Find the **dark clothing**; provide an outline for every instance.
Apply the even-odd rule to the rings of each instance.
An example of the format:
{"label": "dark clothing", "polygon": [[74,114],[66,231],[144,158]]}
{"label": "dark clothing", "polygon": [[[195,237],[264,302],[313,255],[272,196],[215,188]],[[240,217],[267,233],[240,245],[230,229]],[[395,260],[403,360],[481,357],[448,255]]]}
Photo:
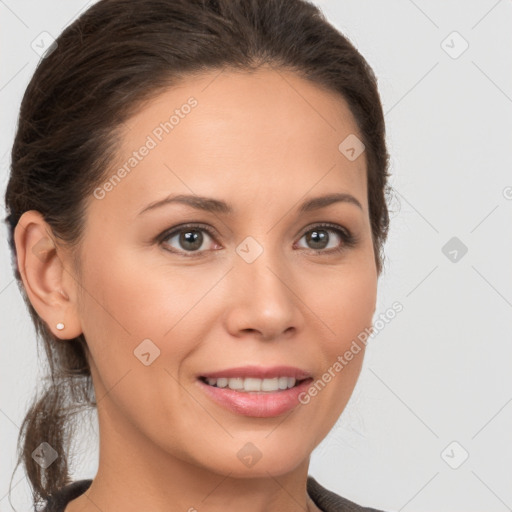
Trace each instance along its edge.
{"label": "dark clothing", "polygon": [[[383,512],[376,509],[363,507],[324,488],[312,477],[308,475],[307,484],[307,491],[310,497],[323,512]],[[40,512],[63,512],[68,503],[82,494],[90,487],[93,479],[79,480],[65,486],[55,494],[49,498],[45,508]]]}

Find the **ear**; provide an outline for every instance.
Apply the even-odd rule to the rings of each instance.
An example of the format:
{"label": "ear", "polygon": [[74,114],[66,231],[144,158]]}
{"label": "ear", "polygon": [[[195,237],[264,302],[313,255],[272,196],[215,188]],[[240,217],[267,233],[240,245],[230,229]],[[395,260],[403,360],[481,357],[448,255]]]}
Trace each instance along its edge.
{"label": "ear", "polygon": [[[78,283],[68,253],[56,243],[51,228],[45,221],[40,213],[34,209],[24,213],[20,218],[14,232],[18,268],[28,297],[32,305],[38,314],[46,323],[49,329],[57,338],[66,339],[71,339],[79,336],[82,332],[76,301]],[[55,327],[59,323],[64,323],[64,329],[60,330]]]}

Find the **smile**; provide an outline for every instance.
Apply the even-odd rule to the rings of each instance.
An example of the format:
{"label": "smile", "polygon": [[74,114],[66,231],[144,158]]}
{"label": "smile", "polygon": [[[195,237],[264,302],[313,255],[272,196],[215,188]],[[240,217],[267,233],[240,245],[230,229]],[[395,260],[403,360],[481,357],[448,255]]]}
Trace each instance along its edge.
{"label": "smile", "polygon": [[225,377],[215,378],[209,378],[201,377],[201,380],[211,386],[219,388],[228,388],[232,390],[243,392],[273,392],[280,391],[292,388],[302,381],[297,381],[294,377],[280,376],[282,377],[268,378],[263,378],[265,379],[248,377],[244,378],[240,377],[230,378]]}
{"label": "smile", "polygon": [[[208,378],[212,384],[208,383],[206,378],[200,377],[195,381],[203,393],[218,406],[235,414],[240,415],[259,418],[269,418],[278,416],[288,412],[300,405],[299,396],[306,392],[313,380],[311,377],[297,381],[294,377],[283,377],[266,379],[252,378]],[[239,389],[233,389],[228,386],[231,380],[236,388],[241,382],[244,386]],[[284,386],[284,378],[286,378],[286,388],[279,388],[279,381]],[[221,384],[225,387],[218,387],[219,379]],[[261,389],[268,389],[267,392]]]}

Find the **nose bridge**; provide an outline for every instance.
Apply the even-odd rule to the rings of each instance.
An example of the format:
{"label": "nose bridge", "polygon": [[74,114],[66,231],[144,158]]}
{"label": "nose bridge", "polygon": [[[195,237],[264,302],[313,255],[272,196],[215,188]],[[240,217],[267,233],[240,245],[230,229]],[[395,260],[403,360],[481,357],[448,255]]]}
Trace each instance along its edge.
{"label": "nose bridge", "polygon": [[272,247],[270,241],[272,237],[267,235],[263,241],[263,236],[256,238],[252,236],[247,236],[236,248],[236,252],[238,256],[235,264],[235,268],[241,279],[246,282],[248,289],[256,293],[260,288],[270,289],[280,294],[283,284],[276,275],[288,273],[279,247]]}
{"label": "nose bridge", "polygon": [[292,274],[287,267],[279,247],[270,247],[268,241],[271,237],[265,237],[265,245],[254,237],[248,235],[236,248],[236,256],[232,275],[233,285],[238,288],[234,293],[235,299],[233,306],[234,316],[237,320],[237,329],[245,329],[258,330],[266,336],[276,336],[295,325],[297,320],[297,306],[294,294],[292,293],[293,285],[290,281]]}

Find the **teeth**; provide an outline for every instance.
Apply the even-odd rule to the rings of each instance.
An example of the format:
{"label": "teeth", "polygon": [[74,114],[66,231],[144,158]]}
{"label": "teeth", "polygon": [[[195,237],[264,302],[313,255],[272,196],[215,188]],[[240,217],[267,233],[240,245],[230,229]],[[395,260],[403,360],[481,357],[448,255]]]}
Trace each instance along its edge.
{"label": "teeth", "polygon": [[[242,390],[247,391],[261,391],[263,381],[261,379],[253,378],[245,378],[244,383]],[[266,379],[267,383],[270,379]]]}
{"label": "teeth", "polygon": [[217,382],[217,386],[223,388],[227,386],[228,384],[228,379],[226,378],[218,378]]}
{"label": "teeth", "polygon": [[242,378],[232,378],[228,379],[224,379],[227,381],[227,385],[230,389],[237,390],[242,390],[244,387],[244,379]]}
{"label": "teeth", "polygon": [[263,379],[261,382],[261,391],[275,391],[279,389],[278,380],[278,378],[274,378],[270,379]]}
{"label": "teeth", "polygon": [[294,387],[296,383],[296,379],[292,377],[288,377],[267,378],[265,379],[253,378],[205,378],[208,384],[215,387],[225,388],[227,387],[233,390],[245,392],[256,392],[260,391],[267,392],[275,392],[275,391],[288,389]]}

